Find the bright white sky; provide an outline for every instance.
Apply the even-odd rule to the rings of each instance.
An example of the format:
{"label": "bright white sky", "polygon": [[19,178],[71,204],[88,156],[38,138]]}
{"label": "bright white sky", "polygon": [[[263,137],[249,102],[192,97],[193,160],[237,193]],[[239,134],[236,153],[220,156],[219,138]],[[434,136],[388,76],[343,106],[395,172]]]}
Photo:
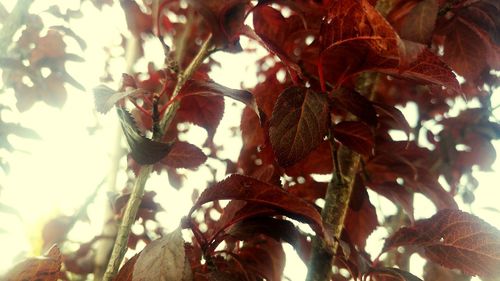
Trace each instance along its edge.
{"label": "bright white sky", "polygon": [[[99,77],[103,74],[105,58],[104,46],[116,46],[120,41],[119,33],[127,34],[124,18],[119,5],[113,8],[105,7],[101,13],[86,1],[82,7],[83,18],[71,23],[76,32],[88,42],[88,48],[81,55],[87,60],[83,63],[68,64],[68,70],[88,91],[82,92],[68,86],[68,100],[62,109],[53,108],[40,103],[24,113],[2,111],[2,117],[7,121],[19,122],[26,127],[35,129],[42,137],[41,141],[27,140],[13,137],[9,139],[19,151],[10,154],[0,151],[0,157],[5,157],[11,166],[10,174],[6,175],[0,172],[0,182],[3,188],[0,194],[0,202],[17,209],[23,221],[14,216],[0,213],[1,228],[8,229],[8,233],[0,233],[0,275],[19,254],[34,255],[39,242],[41,228],[44,222],[62,213],[71,214],[80,206],[107,174],[118,128],[116,116],[112,112],[105,116],[95,113],[91,89],[99,84]],[[158,218],[162,221],[171,223],[174,229],[181,217],[187,213],[191,203],[191,188],[203,186],[210,175],[207,169],[201,168],[194,177],[188,177],[186,184],[188,188],[177,191],[169,186],[166,175],[153,175],[146,188],[155,190],[159,199],[167,211]],[[214,80],[229,87],[240,88],[241,77],[247,79],[244,84],[250,86],[256,83],[254,60],[262,54],[261,48],[258,53],[247,56],[224,54],[216,54],[216,58],[222,63],[224,69],[215,69],[211,75]],[[480,184],[472,211],[500,229],[499,213],[486,208],[498,206],[498,172],[478,174]],[[228,142],[229,128],[239,124],[238,117],[242,106],[227,106],[223,122],[215,141],[227,144],[226,156],[235,159],[242,144],[239,140]],[[99,233],[102,222],[102,206],[107,201],[104,188],[91,208],[89,216],[93,219],[90,225],[81,224],[78,232],[71,233],[71,238],[85,241]],[[147,58],[137,64],[136,70],[145,72],[147,61],[162,64],[161,46],[155,41],[146,47]],[[296,256],[289,254],[286,275],[294,280],[304,280],[305,267]],[[38,13],[48,7],[47,3],[59,5],[63,8],[77,8],[80,1],[50,0],[36,0],[32,12]],[[416,218],[431,217],[435,209],[427,199],[417,195]],[[111,69],[117,81],[126,68],[125,59],[112,60]],[[370,239],[375,254],[380,247],[380,240],[388,234],[379,229]],[[192,131],[196,137],[189,137],[190,142],[201,145],[206,134],[202,129],[196,128]],[[0,95],[0,103],[10,105],[14,108],[15,101],[12,92]],[[393,206],[382,198],[374,199],[373,204]],[[73,52],[79,53],[74,41],[67,40],[68,47]],[[7,9],[13,6],[14,0],[0,0]],[[118,179],[118,188],[124,185],[126,176],[122,174]],[[88,129],[97,125],[101,126],[92,136]],[[500,161],[496,161],[493,170],[500,171]],[[391,214],[395,209],[390,206],[383,211]],[[498,141],[494,144],[499,152],[500,145]],[[412,120],[410,107],[407,117]],[[114,48],[117,54],[124,51]],[[498,98],[493,104],[500,104]],[[416,267],[413,273],[420,273]],[[288,252],[293,252],[287,244]],[[125,167],[126,163],[122,161],[121,166]],[[222,169],[219,176],[224,177]],[[462,208],[469,211],[467,206]]]}

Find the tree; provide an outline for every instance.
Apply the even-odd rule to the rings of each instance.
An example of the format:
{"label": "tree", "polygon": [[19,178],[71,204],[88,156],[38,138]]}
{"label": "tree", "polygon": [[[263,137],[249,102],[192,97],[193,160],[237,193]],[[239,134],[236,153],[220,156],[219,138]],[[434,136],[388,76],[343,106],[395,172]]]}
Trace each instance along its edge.
{"label": "tree", "polygon": [[[500,126],[492,117],[491,97],[498,86],[499,22],[500,2],[493,0],[413,0],[407,1],[367,0],[313,0],[147,1],[121,0],[120,4],[126,14],[128,27],[137,41],[153,36],[163,45],[165,65],[160,70],[149,66],[147,79],[134,73],[125,73],[119,90],[102,85],[94,90],[97,110],[102,113],[116,110],[130,150],[129,169],[136,174],[132,192],[116,199],[115,208],[120,226],[104,280],[281,280],[285,259],[282,243],[290,243],[308,267],[308,280],[421,280],[407,270],[410,254],[417,253],[427,260],[424,270],[425,280],[468,280],[475,274],[486,280],[500,275],[500,232],[476,216],[459,210],[454,196],[469,198],[476,184],[472,174],[473,166],[487,171],[496,157],[491,141],[500,138]],[[0,35],[10,41],[18,28],[25,28],[8,56],[0,61],[4,69],[4,84],[16,91],[18,110],[27,110],[37,99],[59,106],[64,100],[64,81],[80,88],[79,83],[64,71],[64,62],[79,57],[65,52],[62,36],[79,37],[68,29],[52,29],[42,38],[36,15],[27,14],[30,1],[18,1]],[[226,178],[209,186],[197,197],[179,229],[151,242],[146,232],[142,237],[130,233],[131,225],[155,219],[154,214],[159,207],[154,200],[154,193],[144,191],[145,182],[153,171],[168,173],[172,185],[181,188],[177,168],[196,168],[206,161],[208,157],[226,164]],[[243,35],[265,46],[269,54],[257,62],[259,82],[253,89],[244,90],[227,88],[211,80],[208,73],[216,61],[210,57],[215,52],[246,53],[238,41]],[[90,251],[86,243],[75,253],[62,253],[53,246],[45,258],[29,259],[15,267],[7,276],[6,280],[63,280],[68,272],[84,275],[93,272],[92,265],[85,267],[78,261]],[[237,162],[221,159],[213,139],[224,110],[224,97],[245,103],[240,126],[243,145]],[[178,139],[181,122],[189,122],[205,129],[208,136],[204,145],[208,154],[196,146]],[[422,194],[434,203],[438,211],[429,219],[415,220],[413,216],[413,196],[416,192]],[[371,202],[368,189],[386,198],[398,205],[398,213],[379,222],[377,210]],[[365,250],[367,237],[379,226],[390,231],[380,255],[372,257]],[[418,107],[418,121],[412,127],[398,108],[410,103]],[[134,248],[139,238],[151,243],[120,268],[127,248]],[[449,114],[454,104],[463,100],[477,102],[478,106],[469,106],[455,117]],[[49,96],[36,96],[37,86],[50,89]],[[92,1],[97,7],[112,5],[114,1]],[[402,131],[407,139],[397,140],[392,131]],[[52,69],[49,77],[41,76],[42,66]],[[74,10],[64,14],[53,10],[60,18],[71,17]],[[330,176],[328,183],[318,180],[317,174]],[[33,86],[28,86],[21,77],[30,76]],[[312,233],[299,226],[298,222],[310,225]],[[27,66],[18,61],[20,57],[30,59]],[[4,43],[0,53],[9,48]],[[251,14],[252,24],[245,23]]]}

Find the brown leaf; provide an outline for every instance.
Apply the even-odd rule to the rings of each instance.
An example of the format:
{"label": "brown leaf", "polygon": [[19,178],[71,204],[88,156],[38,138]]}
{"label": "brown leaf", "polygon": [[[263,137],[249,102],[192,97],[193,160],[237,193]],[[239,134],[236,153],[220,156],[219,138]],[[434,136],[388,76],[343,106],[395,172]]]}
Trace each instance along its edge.
{"label": "brown leaf", "polygon": [[278,162],[281,166],[290,166],[303,158],[317,146],[321,143],[325,134],[327,129],[328,113],[328,103],[325,95],[317,93],[307,88],[295,87],[289,87],[279,96],[275,105],[271,119],[269,132],[271,144],[276,155]]}
{"label": "brown leaf", "polygon": [[146,281],[153,280],[176,281],[186,281],[191,280],[192,276],[191,268],[186,258],[184,245],[184,241],[182,237],[181,229],[179,228],[159,239],[155,240],[146,246],[137,259],[135,263],[133,274],[132,281]]}
{"label": "brown leaf", "polygon": [[435,27],[436,19],[437,19],[439,6],[437,0],[425,0],[421,1],[400,1],[395,8],[393,8],[388,16],[388,20],[395,26],[398,31],[401,38],[425,44],[427,44],[430,40]]}
{"label": "brown leaf", "polygon": [[500,273],[500,231],[496,229],[479,218],[473,215],[457,210],[448,209],[440,211],[435,215],[428,219],[418,221],[411,227],[403,227],[385,241],[384,251],[401,246],[415,246],[421,248],[425,257],[433,262],[449,268],[457,268],[470,275],[478,275],[484,277],[498,276]]}
{"label": "brown leaf", "polygon": [[195,95],[193,96],[187,96],[182,99],[176,115],[179,119],[179,121],[186,121],[202,127],[207,130],[209,138],[213,138],[224,112],[224,100],[222,96],[205,96]]}

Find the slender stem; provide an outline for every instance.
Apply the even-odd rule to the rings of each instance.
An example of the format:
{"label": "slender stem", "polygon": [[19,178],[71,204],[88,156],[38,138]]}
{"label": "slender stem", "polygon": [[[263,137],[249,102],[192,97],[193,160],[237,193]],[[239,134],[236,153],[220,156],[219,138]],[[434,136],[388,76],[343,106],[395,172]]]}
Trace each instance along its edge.
{"label": "slender stem", "polygon": [[177,83],[174,89],[172,94],[171,99],[176,99],[169,108],[168,107],[160,122],[160,126],[161,130],[158,136],[153,137],[156,139],[160,138],[168,128],[175,114],[172,114],[177,111],[177,110],[180,105],[180,100],[176,98],[179,93],[184,85],[187,81],[193,74],[195,70],[199,67],[206,57],[212,44],[212,36],[210,33],[208,37],[204,42],[199,51],[185,70],[179,72],[178,79]]}
{"label": "slender stem", "polygon": [[0,32],[0,53],[3,57],[5,55],[8,48],[12,41],[12,38],[16,32],[21,26],[25,22],[25,18],[28,13],[29,7],[35,0],[18,0],[15,6],[12,11],[7,17],[3,19],[3,26]]}
{"label": "slender stem", "polygon": [[[143,197],[145,185],[152,170],[153,165],[146,165],[141,168],[134,184],[131,196],[125,210],[124,216],[118,232],[110,260],[105,274],[103,280],[106,281],[111,281],[116,275],[127,249],[127,244],[132,224],[135,220],[138,209]],[[212,40],[210,34],[197,54],[193,59],[185,71],[179,72],[176,86],[171,97],[172,99],[177,96],[185,83],[192,75],[197,68],[203,61],[209,52]],[[156,140],[160,140],[170,124],[179,106],[179,101],[175,101],[167,109],[160,122],[160,130],[152,138]]]}
{"label": "slender stem", "polygon": [[122,222],[119,228],[110,260],[105,274],[103,280],[107,281],[111,281],[117,273],[123,258],[126,252],[127,248],[128,239],[132,225],[135,220],[138,209],[142,200],[143,195],[146,182],[152,170],[152,165],[146,165],[141,168],[134,184],[132,193],[126,207]]}

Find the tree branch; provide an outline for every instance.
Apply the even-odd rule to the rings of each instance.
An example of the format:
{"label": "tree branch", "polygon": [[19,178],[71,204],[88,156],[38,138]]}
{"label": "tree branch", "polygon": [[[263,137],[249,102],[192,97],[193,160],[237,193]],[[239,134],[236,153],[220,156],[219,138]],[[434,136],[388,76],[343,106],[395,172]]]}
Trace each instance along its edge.
{"label": "tree branch", "polygon": [[349,204],[349,200],[352,192],[354,180],[360,160],[359,154],[353,152],[343,146],[336,150],[334,140],[331,134],[330,139],[335,170],[329,183],[325,197],[325,205],[322,211],[322,218],[326,231],[327,235],[331,235],[334,238],[333,245],[329,246],[324,240],[317,238],[313,239],[312,250],[312,255],[308,270],[307,281],[323,281],[330,280],[333,259],[337,250],[340,237],[343,227]]}
{"label": "tree branch", "polygon": [[[116,275],[127,249],[127,244],[132,224],[135,220],[138,209],[143,197],[145,185],[153,167],[152,165],[146,165],[141,168],[134,184],[131,196],[125,210],[122,222],[119,229],[109,263],[103,281],[111,281]],[[197,54],[185,71],[180,71],[177,79],[177,83],[172,94],[171,99],[175,99],[186,82],[203,61],[209,53],[209,49],[212,41],[210,34]],[[156,140],[160,140],[170,124],[180,104],[177,98],[167,109],[160,122],[160,131],[152,137]]]}

